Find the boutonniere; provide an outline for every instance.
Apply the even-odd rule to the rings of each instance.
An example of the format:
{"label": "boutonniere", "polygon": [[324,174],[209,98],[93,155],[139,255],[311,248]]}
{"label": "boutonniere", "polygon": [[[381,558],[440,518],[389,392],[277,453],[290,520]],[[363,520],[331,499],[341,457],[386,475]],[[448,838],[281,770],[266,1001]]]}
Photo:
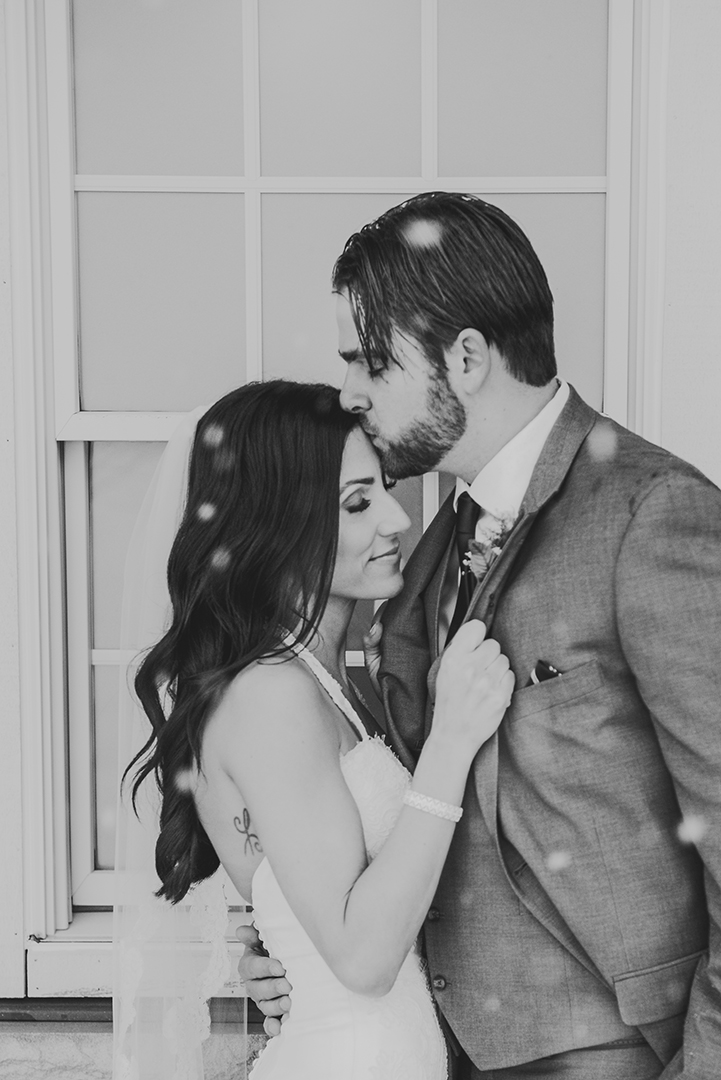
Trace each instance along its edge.
{"label": "boutonniere", "polygon": [[480,539],[470,539],[468,552],[464,559],[464,564],[474,575],[478,581],[483,579],[499,555],[513,528],[515,518],[506,517],[501,519],[487,514],[487,519],[482,521],[484,536]]}

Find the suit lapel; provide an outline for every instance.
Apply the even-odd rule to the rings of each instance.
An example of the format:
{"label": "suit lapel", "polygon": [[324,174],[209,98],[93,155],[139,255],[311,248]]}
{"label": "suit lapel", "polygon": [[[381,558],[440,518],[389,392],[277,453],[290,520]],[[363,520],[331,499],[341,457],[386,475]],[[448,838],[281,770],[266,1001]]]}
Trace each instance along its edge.
{"label": "suit lapel", "polygon": [[[430,724],[438,664],[437,647],[439,605],[443,579],[441,563],[446,566],[455,523],[451,494],[421,539],[404,571],[405,584],[401,595],[388,602],[383,620],[384,634],[379,675],[389,734],[395,748],[406,766],[413,769]],[[559,490],[578,451],[599,415],[583,402],[571,386],[568,401],[547,440],[534,471],[515,526],[500,555],[474,593],[467,617],[480,618],[491,628],[497,606],[514,564],[542,508]],[[477,787],[484,816],[492,833],[496,834],[497,735],[482,748],[476,760]]]}
{"label": "suit lapel", "polygon": [[576,456],[587,436],[599,418],[599,414],[585,403],[570,385],[569,398],[547,439],[533,473],[521,508],[522,512],[531,513],[540,509],[559,491]]}
{"label": "suit lapel", "polygon": [[424,593],[424,604],[426,615],[428,639],[430,644],[430,653],[432,664],[439,658],[439,631],[440,613],[444,587],[455,540],[453,530],[450,539],[431,579]]}
{"label": "suit lapel", "polygon": [[[536,520],[545,505],[558,493],[581,446],[599,415],[583,402],[571,386],[569,399],[549,435],[535,468],[516,523],[500,554],[474,592],[466,617],[484,620],[490,635],[496,610],[516,560],[526,542],[532,543],[531,531]],[[497,803],[498,737],[497,732],[481,749],[474,764],[475,785],[481,811],[492,836],[497,837]],[[438,657],[428,675],[429,701],[426,711],[426,737],[432,720],[432,703],[435,697],[435,681],[440,661]]]}
{"label": "suit lapel", "polygon": [[538,515],[545,505],[558,493],[581,446],[596,420],[598,414],[583,402],[571,386],[569,399],[550,433],[537,462],[515,524],[500,554],[474,592],[466,618],[482,619],[490,629],[497,605],[514,563],[527,539]]}
{"label": "suit lapel", "polygon": [[[507,581],[515,561],[537,517],[538,509],[531,513],[521,512],[513,530],[496,561],[476,588],[466,618],[476,618],[485,622],[488,636],[492,634],[493,621],[498,600]],[[482,747],[474,762],[474,772],[479,805],[487,826],[492,836],[496,836],[497,824],[498,735],[497,731]]]}
{"label": "suit lapel", "polygon": [[388,602],[383,618],[384,631],[379,676],[389,735],[395,748],[406,767],[413,769],[424,740],[424,708],[427,696],[427,675],[436,651],[437,632],[429,615],[426,593],[432,582],[434,594],[440,565],[444,562],[454,530],[455,517],[452,494],[444,503],[415,550],[404,570],[404,586],[401,594]]}

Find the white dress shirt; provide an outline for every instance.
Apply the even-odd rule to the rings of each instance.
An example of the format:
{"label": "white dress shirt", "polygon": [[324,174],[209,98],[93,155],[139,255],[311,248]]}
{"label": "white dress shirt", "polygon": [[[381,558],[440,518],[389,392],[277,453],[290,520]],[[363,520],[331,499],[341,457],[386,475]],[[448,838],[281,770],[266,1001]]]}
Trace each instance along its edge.
{"label": "white dress shirt", "polygon": [[[454,509],[462,492],[467,492],[482,509],[476,528],[476,539],[483,540],[496,530],[498,521],[509,524],[516,519],[536,465],[549,435],[569,397],[569,385],[560,379],[558,389],[546,406],[487,463],[470,486],[458,477],[454,498]],[[455,606],[458,591],[459,571],[458,561],[452,554],[442,593],[439,622],[439,644],[441,648],[446,639]]]}

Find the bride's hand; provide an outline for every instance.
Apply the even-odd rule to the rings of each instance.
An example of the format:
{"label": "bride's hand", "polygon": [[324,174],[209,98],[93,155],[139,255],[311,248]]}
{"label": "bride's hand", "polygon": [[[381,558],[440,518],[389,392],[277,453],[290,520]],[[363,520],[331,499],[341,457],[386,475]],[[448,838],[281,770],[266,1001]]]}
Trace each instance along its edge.
{"label": "bride's hand", "polygon": [[478,620],[470,620],[461,626],[450,644],[443,653],[436,683],[436,697],[431,737],[435,742],[442,740],[473,756],[497,729],[510,702],[515,680],[507,658],[496,641],[485,637],[486,626]]}

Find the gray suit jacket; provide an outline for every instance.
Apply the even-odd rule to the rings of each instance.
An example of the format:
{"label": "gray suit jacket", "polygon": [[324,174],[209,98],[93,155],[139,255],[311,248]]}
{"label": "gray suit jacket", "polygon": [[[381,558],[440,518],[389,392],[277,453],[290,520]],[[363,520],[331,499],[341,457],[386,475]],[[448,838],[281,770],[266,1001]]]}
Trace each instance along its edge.
{"label": "gray suit jacket", "polygon": [[[685,1013],[684,1046],[665,1070],[664,1079],[721,1077],[721,492],[694,468],[594,412],[573,392],[542,452],[511,537],[474,596],[469,616],[485,620],[512,663],[517,688],[500,730],[478,753],[466,798],[466,811],[487,828],[494,850],[520,902],[561,944],[614,992],[624,1023],[641,1027],[651,1040],[667,1018]],[[438,655],[437,632],[441,578],[454,527],[452,500],[447,500],[406,567],[404,591],[386,607],[380,678],[390,735],[403,760],[412,767],[429,728]],[[481,880],[485,867],[475,864],[459,829],[448,864],[458,883]],[[533,686],[529,674],[540,658],[561,670],[563,677]],[[477,955],[454,955],[452,962],[473,971],[483,964],[483,942]],[[676,831],[683,816],[697,843],[683,843]],[[666,1061],[676,1049],[661,1038],[657,1050]],[[460,909],[450,914],[460,922],[474,916]]]}

